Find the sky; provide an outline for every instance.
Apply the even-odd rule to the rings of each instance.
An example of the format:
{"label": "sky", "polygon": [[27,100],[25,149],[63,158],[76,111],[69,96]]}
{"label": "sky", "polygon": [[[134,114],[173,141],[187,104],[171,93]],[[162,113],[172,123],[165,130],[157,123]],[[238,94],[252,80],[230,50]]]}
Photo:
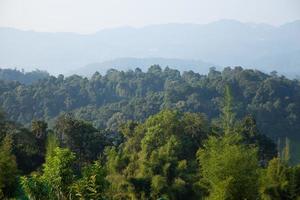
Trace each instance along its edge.
{"label": "sky", "polygon": [[191,23],[204,24],[223,19],[234,19],[243,22],[266,23],[273,25],[279,25],[296,20],[300,19],[300,0],[0,0],[0,27],[11,27],[26,30],[30,30],[50,32],[67,32],[90,33],[103,29],[125,26],[141,27],[153,24],[180,23]]}

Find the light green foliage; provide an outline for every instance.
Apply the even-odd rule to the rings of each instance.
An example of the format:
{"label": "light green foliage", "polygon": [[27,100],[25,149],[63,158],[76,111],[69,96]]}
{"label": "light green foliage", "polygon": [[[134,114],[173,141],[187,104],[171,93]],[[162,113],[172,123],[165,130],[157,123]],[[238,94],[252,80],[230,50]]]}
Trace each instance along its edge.
{"label": "light green foliage", "polygon": [[278,200],[283,198],[287,196],[288,184],[287,169],[288,170],[287,166],[278,158],[273,158],[269,163],[267,169],[262,172],[261,180],[262,182],[262,186],[260,190],[262,199],[269,200]]}
{"label": "light green foliage", "polygon": [[167,182],[166,178],[160,175],[155,175],[154,177],[153,175],[151,182],[151,186],[152,198],[154,199],[159,197],[166,192],[167,188]]}
{"label": "light green foliage", "polygon": [[262,171],[261,182],[261,186],[260,191],[262,199],[267,200],[273,200],[285,199],[292,200],[300,198],[300,193],[299,189],[300,185],[299,179],[300,177],[299,170],[299,166],[291,167],[288,165],[290,156],[289,144],[289,140],[286,138],[284,147],[281,152],[280,143],[278,148],[279,150],[278,157],[274,158],[268,163],[268,167]]}
{"label": "light green foliage", "polygon": [[[118,152],[116,148],[112,147],[113,148],[108,148],[105,150],[105,154],[107,158],[106,166],[108,174],[107,176],[107,180],[108,180],[110,184],[108,190],[108,192],[110,199],[129,199],[133,196],[127,191],[130,190],[130,186],[128,181],[125,176],[122,172],[126,167],[129,163],[128,162],[128,157],[124,155],[120,152]],[[128,170],[129,170],[130,166],[127,166]]]}
{"label": "light green foliage", "polygon": [[229,86],[227,84],[225,87],[223,104],[223,108],[221,114],[222,127],[224,131],[225,134],[232,133],[235,121],[235,114],[233,110],[233,98],[231,90]]}
{"label": "light green foliage", "polygon": [[292,200],[296,200],[300,199],[300,165],[294,167],[288,166],[287,160],[282,160],[279,158],[273,158],[269,163],[266,169],[262,170],[261,179],[261,188],[260,186],[261,199],[266,200],[279,200],[283,199]]}
{"label": "light green foliage", "polygon": [[[38,173],[34,173],[29,176],[22,176],[21,179],[21,186],[27,198],[31,200],[35,200],[48,199],[55,200],[59,198],[55,193],[53,188],[49,180],[44,177],[43,174]],[[47,163],[49,167],[49,160],[53,159],[53,158],[56,154],[56,150],[59,146],[58,141],[55,136],[56,135],[50,134],[47,137],[46,148],[46,152],[45,156],[46,158],[46,162],[44,165],[44,167]]]}
{"label": "light green foliage", "polygon": [[102,200],[106,199],[106,195],[105,193],[109,183],[108,182],[105,178],[106,177],[106,173],[102,166],[101,166],[99,162],[96,161],[95,163],[83,169],[83,171],[82,178],[78,180],[73,183],[72,188],[72,192],[73,194],[72,199],[87,200],[85,199],[96,200]]}
{"label": "light green foliage", "polygon": [[75,163],[76,156],[69,149],[63,148],[59,148],[57,140],[53,134],[48,135],[46,161],[43,166],[43,170],[41,174],[32,174],[30,177],[21,177],[21,184],[24,192],[27,197],[34,200],[47,199],[59,200],[64,199],[93,199],[98,200],[105,199],[105,193],[108,183],[105,179],[106,174],[104,170],[97,161],[95,163],[84,168],[82,172],[82,176],[80,179],[76,179],[73,168]]}
{"label": "light green foliage", "polygon": [[64,149],[57,147],[56,147],[53,152],[51,156],[46,157],[46,161],[44,165],[43,166],[43,173],[42,178],[51,188],[51,192],[59,199],[66,199],[69,193],[70,187],[74,179],[74,173],[72,167],[73,163],[75,159],[75,155],[68,149]]}
{"label": "light green foliage", "polygon": [[70,190],[71,185],[75,179],[74,173],[72,167],[73,163],[74,165],[75,156],[69,149],[65,149],[57,147],[54,147],[55,139],[48,137],[48,144],[46,161],[43,166],[42,174],[33,174],[28,177],[21,177],[21,182],[22,188],[25,194],[29,199],[38,200],[46,198],[46,199],[61,200],[67,199],[70,195]]}
{"label": "light green foliage", "polygon": [[151,117],[144,124],[135,124],[130,122],[122,128],[125,138],[125,142],[119,150],[111,149],[107,151],[108,160],[107,165],[109,174],[108,179],[111,183],[111,190],[115,192],[115,196],[129,197],[135,199],[157,199],[161,197],[166,197],[170,199],[181,199],[188,195],[192,199],[198,199],[197,192],[192,190],[193,186],[196,181],[197,171],[193,170],[195,159],[195,154],[202,141],[207,135],[208,126],[205,118],[201,115],[189,113],[182,114],[169,110],[165,110]]}
{"label": "light green foliage", "polygon": [[237,199],[258,199],[258,176],[259,178],[258,170],[259,168],[257,156],[257,149],[246,146],[240,143],[241,139],[240,135],[236,134],[227,134],[221,137],[210,136],[208,140],[204,144],[203,148],[200,149],[197,154],[200,165],[202,180],[201,179],[202,184],[206,186],[209,193],[208,199],[215,199],[219,200],[224,199],[232,200]]}
{"label": "light green foliage", "polygon": [[59,148],[59,142],[54,134],[49,134],[47,138],[46,147],[46,158],[49,157],[55,156],[54,155],[54,151],[58,146]]}

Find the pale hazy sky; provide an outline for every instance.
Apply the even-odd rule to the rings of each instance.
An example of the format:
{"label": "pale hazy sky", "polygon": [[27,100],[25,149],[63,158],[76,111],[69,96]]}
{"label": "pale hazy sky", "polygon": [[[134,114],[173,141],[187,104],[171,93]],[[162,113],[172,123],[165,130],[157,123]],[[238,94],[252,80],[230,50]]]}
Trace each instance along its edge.
{"label": "pale hazy sky", "polygon": [[87,33],[94,32],[104,28],[108,28],[122,26],[133,26],[138,27],[153,24],[176,23],[198,23],[202,24],[222,19],[235,19],[244,22],[267,23],[277,25],[300,19],[300,0],[0,0],[0,27],[11,27],[28,30],[59,32],[61,31]]}

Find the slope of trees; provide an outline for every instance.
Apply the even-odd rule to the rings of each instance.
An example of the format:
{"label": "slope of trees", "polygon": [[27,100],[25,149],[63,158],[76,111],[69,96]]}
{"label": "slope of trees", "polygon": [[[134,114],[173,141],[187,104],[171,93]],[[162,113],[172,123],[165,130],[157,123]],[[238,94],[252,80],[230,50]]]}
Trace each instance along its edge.
{"label": "slope of trees", "polygon": [[296,80],[290,80],[284,77],[278,76],[274,73],[269,75],[253,70],[245,70],[240,67],[233,68],[226,68],[221,72],[211,69],[208,75],[201,75],[191,71],[180,74],[179,71],[168,68],[162,69],[157,65],[149,68],[146,73],[138,69],[126,72],[113,70],[108,71],[105,76],[96,73],[89,79],[75,75],[66,78],[61,75],[57,77],[50,77],[30,85],[25,85],[16,83],[0,82],[0,105],[11,120],[29,125],[33,119],[49,121],[49,126],[53,127],[55,120],[62,112],[73,113],[75,117],[89,121],[97,128],[109,128],[113,130],[121,123],[127,120],[143,121],[150,116],[164,109],[175,109],[185,112],[198,112],[205,113],[208,119],[214,119],[219,116],[222,97],[225,85],[229,85],[235,98],[235,111],[238,118],[250,114],[254,117],[260,130],[265,134],[275,139],[282,137],[298,137],[300,130],[300,83]]}
{"label": "slope of trees", "polygon": [[[53,129],[49,129],[46,123],[42,121],[33,121],[30,130],[7,120],[1,114],[0,123],[2,132],[0,152],[0,190],[1,198],[34,199],[50,199],[54,200],[67,199],[112,199],[117,200],[130,199],[134,200],[153,199],[208,199],[221,200],[260,199],[264,200],[275,199],[295,200],[300,198],[300,166],[292,166],[288,164],[290,156],[289,151],[289,140],[285,141],[285,148],[276,150],[276,145],[267,137],[259,133],[254,119],[250,116],[246,116],[241,119],[234,112],[230,86],[225,89],[225,96],[221,115],[215,120],[209,120],[204,114],[185,112],[178,110],[165,109],[147,118],[144,122],[128,121],[118,126],[117,131],[113,131],[98,129],[84,121],[76,119],[70,114],[61,115],[56,121]],[[44,159],[36,166],[23,171],[17,171],[24,163],[33,161],[35,157],[28,157],[26,162],[18,161],[19,157],[14,151],[23,141],[13,137],[16,129],[28,134],[28,140],[37,144]]]}

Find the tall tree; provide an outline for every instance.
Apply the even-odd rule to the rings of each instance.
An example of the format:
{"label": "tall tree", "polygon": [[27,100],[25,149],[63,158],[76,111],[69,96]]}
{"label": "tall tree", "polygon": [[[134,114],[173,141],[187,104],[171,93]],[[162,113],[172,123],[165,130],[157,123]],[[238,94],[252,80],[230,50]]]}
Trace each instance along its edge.
{"label": "tall tree", "polygon": [[63,199],[67,199],[67,198],[70,193],[70,187],[72,183],[74,180],[74,172],[72,167],[75,159],[75,155],[69,149],[65,149],[57,147],[56,147],[51,155],[46,158],[46,162],[43,166],[43,172],[42,179],[46,182],[48,186],[50,186],[52,194],[56,196],[58,200]]}
{"label": "tall tree", "polygon": [[193,113],[187,113],[183,114],[179,112],[169,110],[165,110],[149,118],[146,122],[141,124],[130,122],[122,128],[123,133],[126,141],[121,145],[119,151],[114,148],[107,151],[108,180],[111,182],[110,189],[115,196],[121,195],[125,198],[140,199],[156,199],[163,197],[170,199],[183,199],[187,196],[191,199],[198,199],[199,195],[193,186],[196,181],[195,156],[197,150],[200,146],[201,141],[207,136],[208,126],[205,118],[201,115]]}
{"label": "tall tree", "polygon": [[31,131],[34,135],[37,143],[37,145],[39,149],[39,153],[43,155],[44,156],[46,149],[45,149],[47,137],[48,131],[47,132],[48,126],[49,125],[45,122],[40,120],[33,120],[31,124]]}
{"label": "tall tree", "polygon": [[231,90],[228,84],[225,87],[224,94],[223,107],[221,111],[221,118],[222,126],[224,130],[224,134],[228,134],[232,132],[234,128],[235,116],[235,114],[233,108],[233,98]]}
{"label": "tall tree", "polygon": [[280,158],[273,158],[269,163],[267,169],[266,169],[262,172],[261,181],[261,189],[260,187],[261,198],[264,200],[273,200],[288,199],[288,185],[289,187],[288,178],[288,169],[287,165],[280,160]]}
{"label": "tall tree", "polygon": [[268,161],[277,156],[277,148],[274,142],[269,138],[265,135],[260,133],[256,124],[256,120],[251,116],[246,116],[237,124],[236,128],[236,132],[238,132],[242,137],[242,141],[244,144],[251,145],[258,147],[258,151],[260,163],[265,166],[267,165]]}
{"label": "tall tree", "polygon": [[16,159],[14,155],[12,153],[12,140],[11,136],[7,135],[2,142],[1,146],[0,147],[0,199],[5,198],[11,197],[15,191],[17,182],[17,168]]}
{"label": "tall tree", "polygon": [[106,140],[104,133],[98,130],[89,123],[84,121],[75,119],[75,118],[67,114],[62,116],[58,118],[55,128],[55,132],[63,147],[66,147],[76,154],[79,166],[83,166],[85,162],[86,163],[90,162],[94,159],[96,159],[98,155],[99,157],[99,153],[103,151],[107,141]]}
{"label": "tall tree", "polygon": [[203,148],[200,149],[197,154],[200,165],[201,175],[202,176],[201,183],[207,190],[209,194],[207,198],[217,200],[224,199],[229,200],[252,199],[254,200],[258,198],[258,184],[259,176],[258,172],[259,166],[257,155],[257,149],[241,144],[241,136],[237,134],[227,134],[222,137],[210,136],[208,140],[204,143]]}
{"label": "tall tree", "polygon": [[105,170],[100,164],[97,160],[94,163],[84,168],[82,174],[82,178],[73,183],[72,187],[71,185],[72,191],[72,199],[77,199],[81,200],[90,199],[99,200],[103,200],[107,199],[106,196],[106,189],[108,188],[109,182],[105,179],[106,175],[106,171]]}

